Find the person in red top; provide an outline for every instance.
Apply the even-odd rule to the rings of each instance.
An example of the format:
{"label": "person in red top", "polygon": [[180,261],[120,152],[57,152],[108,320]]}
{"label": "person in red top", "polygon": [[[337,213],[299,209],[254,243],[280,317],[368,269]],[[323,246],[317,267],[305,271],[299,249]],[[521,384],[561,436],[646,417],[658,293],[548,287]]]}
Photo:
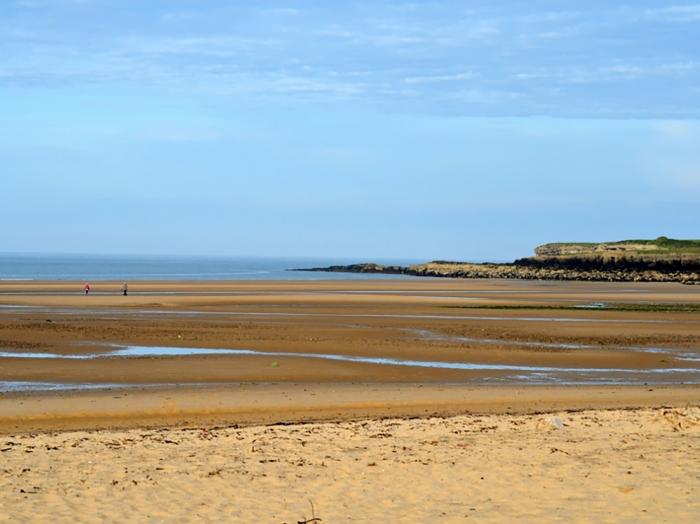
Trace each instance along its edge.
{"label": "person in red top", "polygon": [[84,289],[85,295],[88,295],[91,289],[91,285],[88,283],[87,282],[84,286]]}

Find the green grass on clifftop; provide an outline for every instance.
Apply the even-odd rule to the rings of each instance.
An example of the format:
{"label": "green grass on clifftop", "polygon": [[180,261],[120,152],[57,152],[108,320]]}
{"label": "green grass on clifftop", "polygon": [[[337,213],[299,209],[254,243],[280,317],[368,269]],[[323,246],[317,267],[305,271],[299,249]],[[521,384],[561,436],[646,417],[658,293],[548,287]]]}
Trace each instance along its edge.
{"label": "green grass on clifftop", "polygon": [[700,252],[700,240],[686,239],[688,240],[677,239],[673,239],[663,236],[653,240],[626,240],[607,243],[612,245],[634,244],[653,245],[664,250],[679,252]]}
{"label": "green grass on clifftop", "polygon": [[694,239],[674,239],[663,236],[654,239],[633,239],[627,240],[595,243],[591,242],[559,242],[546,244],[539,247],[563,248],[572,247],[570,248],[579,247],[590,248],[591,253],[595,252],[598,248],[605,246],[645,246],[639,249],[639,253],[649,255],[661,254],[665,255],[700,254],[700,240]]}

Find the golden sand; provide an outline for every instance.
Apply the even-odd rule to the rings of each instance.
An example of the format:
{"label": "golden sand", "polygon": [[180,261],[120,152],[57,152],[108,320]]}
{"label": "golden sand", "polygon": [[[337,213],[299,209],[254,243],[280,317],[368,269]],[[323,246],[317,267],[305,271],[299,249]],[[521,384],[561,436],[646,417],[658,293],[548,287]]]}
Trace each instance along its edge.
{"label": "golden sand", "polygon": [[179,429],[78,432],[3,437],[0,521],[15,522],[186,522],[199,521],[295,523],[317,517],[324,522],[563,522],[697,522],[700,504],[700,409],[696,408],[558,412],[542,415],[491,415],[417,419],[393,419],[246,428],[216,428],[201,426]]}
{"label": "golden sand", "polygon": [[[0,394],[0,522],[211,521],[240,522],[403,522],[525,521],[624,522],[695,522],[700,511],[700,387],[692,385],[571,386],[482,385],[497,372],[384,366],[293,357],[249,357],[221,355],[168,358],[77,360],[1,358],[0,380],[117,384],[122,387],[96,391]],[[83,354],[105,351],[105,344],[248,349],[453,362],[584,368],[659,369],[685,367],[691,379],[698,362],[633,348],[663,347],[696,357],[700,352],[700,313],[555,309],[599,302],[700,304],[700,288],[671,284],[422,280],[398,281],[171,283],[130,283],[130,297],[119,296],[119,283],[95,283],[93,296],[81,296],[79,283],[0,283],[0,305],[32,307],[0,309],[0,347],[17,352]],[[486,309],[482,306],[519,306],[527,309]],[[556,344],[581,345],[574,350]]]}

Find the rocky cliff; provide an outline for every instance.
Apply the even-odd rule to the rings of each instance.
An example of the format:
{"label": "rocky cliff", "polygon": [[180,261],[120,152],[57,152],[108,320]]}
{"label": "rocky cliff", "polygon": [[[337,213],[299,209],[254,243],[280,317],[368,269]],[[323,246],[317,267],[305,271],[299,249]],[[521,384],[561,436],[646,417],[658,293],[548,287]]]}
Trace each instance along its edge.
{"label": "rocky cliff", "polygon": [[680,269],[667,267],[660,269],[641,268],[621,265],[597,267],[593,264],[579,267],[573,260],[570,264],[561,264],[557,261],[523,259],[511,264],[482,264],[433,262],[408,267],[405,273],[410,275],[461,278],[496,278],[550,280],[607,281],[638,282],[679,282],[687,284],[700,284],[700,267],[691,270],[687,268]]}
{"label": "rocky cliff", "polygon": [[408,266],[387,266],[371,263],[304,269],[310,271],[399,274],[422,276],[460,278],[492,278],[558,280],[652,282],[680,282],[686,284],[700,284],[700,240],[677,240],[661,237],[655,240],[639,240],[603,243],[557,243],[538,246],[534,256],[502,264],[437,261]]}

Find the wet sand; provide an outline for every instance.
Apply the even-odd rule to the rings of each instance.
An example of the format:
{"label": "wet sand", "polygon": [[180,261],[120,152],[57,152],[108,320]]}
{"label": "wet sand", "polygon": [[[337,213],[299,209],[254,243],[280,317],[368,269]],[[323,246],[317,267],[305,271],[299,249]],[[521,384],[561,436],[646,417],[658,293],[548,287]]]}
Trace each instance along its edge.
{"label": "wet sand", "polygon": [[477,387],[460,384],[364,384],[360,383],[330,384],[297,383],[285,384],[256,383],[251,384],[123,389],[115,388],[99,391],[63,391],[48,395],[44,393],[16,393],[0,397],[0,433],[6,433],[87,429],[148,427],[153,428],[184,425],[211,426],[277,424],[304,422],[361,420],[365,418],[451,416],[467,413],[477,414],[522,413],[528,414],[566,410],[685,406],[700,404],[700,386],[627,386],[623,387],[589,386],[584,388],[541,386],[493,386]]}
{"label": "wet sand", "polygon": [[[93,295],[81,295],[81,283],[0,282],[0,350],[17,356],[0,359],[0,383],[41,382],[69,387],[84,384],[106,389],[0,393],[3,509],[16,520],[70,521],[79,512],[84,521],[140,519],[178,521],[198,518],[295,522],[312,517],[308,498],[323,522],[435,520],[439,522],[526,520],[692,521],[697,512],[700,385],[700,312],[614,311],[575,308],[601,302],[620,304],[699,304],[700,288],[672,284],[425,280],[394,281],[245,282],[205,283],[133,282],[128,298],[117,294],[121,283],[94,283]],[[218,354],[162,357],[61,359],[55,356],[107,356],[116,346],[245,349],[275,353],[263,356]],[[297,354],[477,365],[479,369],[384,365],[303,357]],[[502,366],[546,368],[554,372],[515,372]],[[583,379],[586,386],[562,386]],[[47,358],[21,358],[38,352]]]}
{"label": "wet sand", "polygon": [[[587,305],[605,300],[615,303],[700,303],[700,290],[677,284],[625,284],[428,280],[417,281],[178,283],[132,283],[130,297],[119,296],[119,283],[96,283],[94,295],[83,296],[77,283],[0,283],[0,351],[48,354],[46,359],[2,358],[0,381],[29,381],[69,383],[182,384],[259,382],[318,383],[359,382],[371,383],[518,382],[520,374],[514,371],[378,365],[364,362],[300,358],[299,354],[333,355],[349,359],[389,359],[488,367],[503,366],[568,369],[633,370],[653,372],[639,375],[637,382],[696,383],[700,381],[700,312],[685,313],[536,309],[542,307]],[[86,355],[109,351],[107,344],[249,350],[280,354],[271,356],[213,355],[170,358],[63,360],[48,357],[55,354]],[[561,372],[542,375],[541,380],[581,382],[584,373]],[[635,383],[634,374],[599,373],[593,379],[610,382]],[[534,309],[478,309],[490,306],[528,305]]]}

